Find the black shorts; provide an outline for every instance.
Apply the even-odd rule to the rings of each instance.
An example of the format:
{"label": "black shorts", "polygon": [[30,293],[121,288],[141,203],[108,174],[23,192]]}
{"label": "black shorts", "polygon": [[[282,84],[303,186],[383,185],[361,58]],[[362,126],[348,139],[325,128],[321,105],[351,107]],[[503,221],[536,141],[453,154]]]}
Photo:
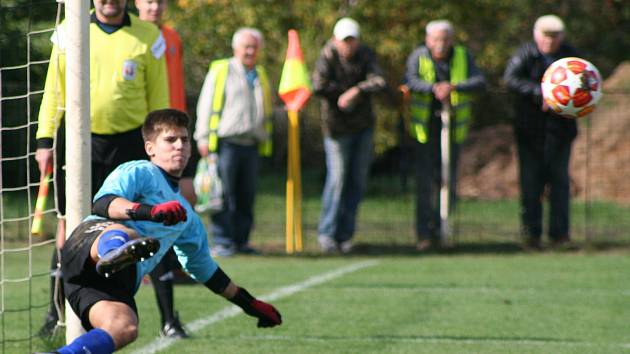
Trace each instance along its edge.
{"label": "black shorts", "polygon": [[108,278],[103,277],[97,273],[95,265],[90,258],[90,250],[94,241],[101,233],[104,228],[115,223],[108,220],[94,220],[81,223],[73,232],[70,237],[65,243],[61,251],[61,266],[67,299],[71,307],[81,320],[82,325],[87,331],[93,328],[89,321],[89,310],[96,303],[104,300],[121,302],[127,304],[137,315],[138,313],[134,297],[136,286],[136,267],[132,266],[114,274]]}
{"label": "black shorts", "polygon": [[66,212],[65,185],[65,145],[66,137],[64,120],[62,120],[59,128],[56,133],[55,160],[55,183],[54,183],[56,199],[56,208],[59,215],[65,216]]}

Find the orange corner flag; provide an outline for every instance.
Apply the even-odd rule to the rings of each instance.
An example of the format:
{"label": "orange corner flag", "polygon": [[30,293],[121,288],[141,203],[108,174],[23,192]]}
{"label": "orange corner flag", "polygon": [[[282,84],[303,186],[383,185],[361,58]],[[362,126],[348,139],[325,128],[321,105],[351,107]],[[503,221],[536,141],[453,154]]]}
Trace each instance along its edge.
{"label": "orange corner flag", "polygon": [[305,65],[297,31],[291,29],[288,33],[288,45],[286,59],[284,64],[279,87],[279,96],[285,103],[288,109],[296,111],[300,110],[308,100],[311,95],[312,89],[306,66]]}

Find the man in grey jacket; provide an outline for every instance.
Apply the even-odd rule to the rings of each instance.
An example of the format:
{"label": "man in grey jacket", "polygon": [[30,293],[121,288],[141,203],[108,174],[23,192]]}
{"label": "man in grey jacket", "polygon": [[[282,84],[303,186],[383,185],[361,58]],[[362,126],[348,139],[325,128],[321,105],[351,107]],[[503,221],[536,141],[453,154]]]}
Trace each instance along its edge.
{"label": "man in grey jacket", "polygon": [[322,208],[318,230],[320,246],[323,252],[333,252],[338,249],[343,253],[349,253],[352,248],[351,240],[354,234],[356,214],[365,188],[373,146],[373,130],[375,119],[371,103],[371,94],[383,90],[386,85],[381,68],[377,64],[375,55],[371,49],[361,43],[359,37],[359,24],[350,18],[342,18],[335,24],[333,36],[321,50],[313,77],[313,85],[315,94],[321,97],[321,111],[327,171],[327,175],[322,197]]}
{"label": "man in grey jacket", "polygon": [[197,107],[197,119],[194,137],[201,155],[217,154],[218,169],[224,188],[224,205],[222,210],[211,216],[211,231],[214,242],[213,255],[218,256],[230,256],[237,252],[251,254],[257,252],[249,244],[249,237],[253,222],[253,209],[259,160],[259,154],[267,156],[272,152],[270,143],[272,106],[270,85],[264,68],[256,63],[263,41],[261,33],[254,28],[241,28],[233,36],[232,45],[235,54],[232,58],[217,60],[212,62],[201,92]]}

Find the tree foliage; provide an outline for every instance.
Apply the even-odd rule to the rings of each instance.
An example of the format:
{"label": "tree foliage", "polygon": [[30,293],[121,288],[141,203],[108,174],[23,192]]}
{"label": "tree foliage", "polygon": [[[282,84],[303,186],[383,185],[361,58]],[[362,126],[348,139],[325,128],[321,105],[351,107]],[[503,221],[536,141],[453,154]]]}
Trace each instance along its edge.
{"label": "tree foliage", "polygon": [[195,1],[191,0],[179,0],[171,3],[168,21],[179,30],[185,42],[191,89],[199,87],[210,60],[231,55],[230,40],[235,30],[244,26],[258,27],[266,37],[266,45],[263,55],[263,61],[272,73],[279,73],[283,63],[288,29],[293,28],[299,31],[307,63],[312,67],[320,48],[331,35],[334,24],[342,16],[354,17],[361,25],[362,40],[375,49],[392,82],[398,81],[402,74],[406,57],[424,38],[424,27],[431,19],[448,18],[455,24],[457,40],[471,48],[479,64],[494,85],[498,85],[507,60],[515,48],[523,42],[531,39],[533,22],[540,15],[554,13],[563,18],[567,26],[568,39],[584,52],[604,73],[609,73],[621,60],[625,59],[630,48],[630,4],[623,0],[509,0],[482,0],[459,2],[448,2],[437,0],[387,0],[375,1],[357,0],[343,1],[321,0],[317,1],[301,0],[290,1],[220,0]]}
{"label": "tree foliage", "polygon": [[[210,62],[215,59],[231,56],[231,36],[239,28],[247,25],[262,30],[266,41],[261,60],[268,70],[273,84],[277,87],[287,45],[287,31],[292,28],[299,32],[307,66],[312,70],[320,49],[331,36],[334,23],[342,16],[354,17],[361,25],[362,40],[374,49],[392,87],[396,87],[401,81],[407,56],[424,40],[424,28],[431,19],[447,18],[455,24],[457,41],[469,47],[490,83],[489,91],[478,98],[475,107],[475,124],[479,126],[509,120],[511,113],[501,79],[506,62],[518,45],[531,39],[533,23],[538,16],[550,13],[558,14],[566,22],[568,39],[606,76],[622,61],[627,59],[630,51],[630,4],[627,0],[482,0],[460,1],[426,0],[317,0],[170,0],[166,21],[179,31],[184,43],[187,93],[190,99],[190,112],[194,114],[194,106]],[[33,60],[47,59],[50,50],[49,35],[31,36],[30,49],[26,33],[51,26],[54,21],[56,5],[55,0],[3,0],[0,5],[0,63],[3,67],[24,64],[28,52]],[[396,129],[398,118],[397,110],[384,100],[377,103],[378,123],[376,138],[377,151],[382,151],[397,143]],[[301,115],[304,140],[308,141],[304,149],[320,150],[318,105],[315,97]],[[2,95],[24,94],[28,86],[26,70],[2,73]],[[22,103],[3,101],[3,126],[23,124],[29,113]],[[45,66],[32,66],[30,74],[30,90],[42,89]],[[36,119],[37,103],[33,101],[29,119]],[[27,146],[20,141],[10,146]],[[284,136],[276,146],[282,147]],[[14,141],[5,136],[3,142]],[[278,121],[281,133],[283,120]],[[133,10],[133,1],[128,0],[129,5]]]}
{"label": "tree foliage", "polygon": [[[522,43],[531,39],[533,23],[538,16],[550,13],[557,14],[565,20],[567,28],[567,38],[598,66],[605,76],[620,62],[625,59],[630,48],[630,5],[624,0],[482,0],[455,2],[436,0],[382,0],[378,1],[358,0],[337,1],[329,0],[310,1],[306,0],[257,0],[178,0],[171,3],[168,21],[180,31],[186,48],[187,91],[190,95],[197,96],[211,60],[231,55],[231,36],[239,27],[250,26],[260,29],[265,36],[265,47],[261,58],[275,83],[279,79],[286,49],[287,31],[293,27],[299,32],[307,66],[312,69],[320,49],[331,35],[334,24],[340,17],[351,16],[361,24],[362,40],[374,49],[392,87],[396,87],[402,78],[406,58],[424,39],[424,28],[429,21],[440,18],[450,19],[455,25],[457,41],[469,47],[490,82],[489,92],[481,96],[476,106],[477,126],[509,119],[510,111],[505,105],[505,93],[502,87],[501,77],[507,61],[515,49]],[[378,109],[379,115],[379,128],[377,132],[377,147],[382,150],[395,143],[396,110],[381,104]],[[317,105],[312,102],[303,114],[313,127],[317,126]]]}

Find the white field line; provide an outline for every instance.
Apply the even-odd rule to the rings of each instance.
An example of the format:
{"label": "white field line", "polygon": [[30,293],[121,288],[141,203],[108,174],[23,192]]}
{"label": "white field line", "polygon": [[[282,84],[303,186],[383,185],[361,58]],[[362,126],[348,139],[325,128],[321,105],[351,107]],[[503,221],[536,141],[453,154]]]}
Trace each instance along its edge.
{"label": "white field line", "polygon": [[[314,276],[298,283],[277,289],[271,293],[260,297],[261,300],[267,301],[271,301],[283,298],[317,285],[327,282],[358,270],[376,265],[379,262],[375,260],[369,260],[352,264],[329,272]],[[241,314],[242,310],[236,306],[229,306],[217,312],[210,316],[196,320],[185,325],[186,329],[191,333],[197,332],[210,325],[225,319]],[[176,343],[179,340],[168,338],[157,338],[156,340],[134,351],[133,354],[145,354],[154,353],[163,350]]]}
{"label": "white field line", "polygon": [[238,336],[239,339],[256,341],[265,340],[271,341],[306,342],[316,343],[323,342],[329,343],[333,342],[346,343],[358,342],[399,343],[445,344],[470,345],[489,344],[499,346],[508,346],[512,345],[529,346],[542,346],[547,347],[551,346],[570,347],[585,347],[630,348],[630,343],[593,342],[549,339],[531,339],[525,338],[521,339],[481,338],[470,338],[418,336],[419,337],[409,336],[405,337],[389,336],[369,336],[343,337],[291,336],[261,335],[259,336]]}

